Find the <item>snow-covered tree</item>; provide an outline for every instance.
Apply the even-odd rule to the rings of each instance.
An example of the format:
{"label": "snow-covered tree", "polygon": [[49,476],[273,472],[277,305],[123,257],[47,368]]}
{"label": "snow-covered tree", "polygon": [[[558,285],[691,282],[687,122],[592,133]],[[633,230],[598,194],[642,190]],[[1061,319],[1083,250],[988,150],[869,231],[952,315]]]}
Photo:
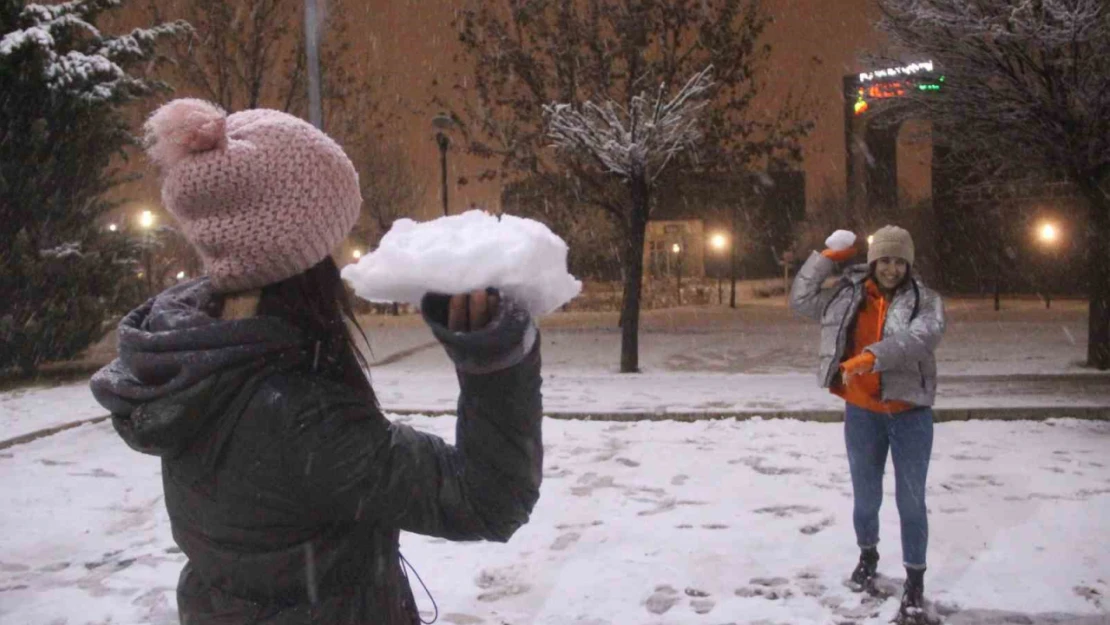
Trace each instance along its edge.
{"label": "snow-covered tree", "polygon": [[1101,369],[1110,369],[1110,5],[1104,0],[881,0],[882,24],[898,51],[933,60],[945,76],[944,88],[911,98],[915,113],[932,119],[939,139],[967,164],[976,166],[979,176],[1035,170],[1044,177],[1068,179],[1088,204],[1086,237],[1089,308],[1088,364]]}
{"label": "snow-covered tree", "polygon": [[158,25],[116,36],[104,34],[95,26],[100,15],[121,5],[123,0],[76,0],[60,4],[26,4],[24,0],[0,0],[0,289],[0,370],[15,367],[30,375],[44,361],[71,357],[102,335],[105,320],[138,291],[133,264],[135,249],[126,237],[104,230],[98,218],[111,207],[103,195],[121,180],[111,164],[134,142],[122,110],[130,103],[165,89],[165,85],[142,75],[157,58],[159,41],[184,34],[189,28],[180,23]]}
{"label": "snow-covered tree", "polygon": [[[633,98],[661,84],[673,89],[708,66],[714,67],[714,89],[700,115],[698,151],[673,154],[664,177],[703,172],[732,176],[766,168],[770,160],[797,162],[801,157],[800,140],[812,127],[807,104],[797,98],[781,96],[773,105],[757,100],[765,90],[765,64],[772,51],[762,38],[770,19],[760,0],[472,0],[459,14],[457,25],[468,68],[453,86],[453,97],[434,100],[438,107],[453,112],[470,153],[487,158],[488,167],[476,178],[561,186],[570,179],[577,198],[572,208],[587,206],[613,218],[625,282],[621,371],[638,369],[636,345],[639,283],[633,284],[634,265],[643,261],[626,243],[640,227],[630,221],[632,196],[608,166],[595,161],[557,157],[550,147],[548,120],[539,114],[543,107],[557,101],[578,110],[589,100],[603,107],[611,101],[631,115]],[[555,211],[562,201],[548,204]]]}
{"label": "snow-covered tree", "polygon": [[712,84],[710,66],[693,76],[672,98],[665,83],[650,96],[646,91],[633,96],[628,107],[612,100],[599,103],[588,101],[579,107],[566,103],[544,105],[550,136],[557,148],[584,169],[598,168],[618,178],[629,192],[629,202],[609,207],[617,220],[628,225],[622,253],[625,275],[622,314],[622,371],[630,372],[638,370],[638,328],[646,229],[650,214],[650,195],[660,174],[677,155],[695,147],[700,138],[699,113],[706,107]]}

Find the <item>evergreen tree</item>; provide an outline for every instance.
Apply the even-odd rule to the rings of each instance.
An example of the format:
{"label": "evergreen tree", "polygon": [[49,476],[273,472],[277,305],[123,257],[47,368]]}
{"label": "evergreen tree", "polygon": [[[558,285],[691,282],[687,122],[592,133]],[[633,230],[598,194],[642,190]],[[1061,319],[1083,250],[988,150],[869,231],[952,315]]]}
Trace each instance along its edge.
{"label": "evergreen tree", "polygon": [[104,195],[122,180],[112,165],[134,141],[124,114],[126,105],[165,89],[165,84],[142,75],[157,60],[158,41],[188,32],[186,23],[163,24],[117,36],[104,35],[95,25],[100,16],[121,6],[123,0],[78,0],[56,5],[26,4],[25,0],[0,0],[0,371],[16,367],[29,376],[45,361],[71,358],[102,336],[107,319],[133,301],[141,286],[135,275],[137,249],[124,234],[109,232],[99,218],[113,206]]}

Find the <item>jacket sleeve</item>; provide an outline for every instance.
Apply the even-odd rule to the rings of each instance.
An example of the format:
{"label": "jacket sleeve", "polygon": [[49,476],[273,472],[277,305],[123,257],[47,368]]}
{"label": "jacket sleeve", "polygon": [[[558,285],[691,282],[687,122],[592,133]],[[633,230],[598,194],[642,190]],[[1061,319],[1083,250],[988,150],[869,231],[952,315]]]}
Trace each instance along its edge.
{"label": "jacket sleeve", "polygon": [[413,532],[456,540],[506,540],[527,521],[538,496],[542,477],[541,396],[539,334],[527,312],[503,298],[501,309],[493,322],[478,332],[455,333],[431,319],[427,320],[456,363],[460,386],[455,446],[447,445],[442,439],[387,420],[376,407],[365,402],[309,402],[310,408],[298,415],[300,425],[288,464],[293,475],[303,470],[303,495],[322,522],[377,522]]}
{"label": "jacket sleeve", "polygon": [[909,364],[924,361],[934,354],[946,329],[946,318],[942,299],[939,294],[929,289],[922,289],[921,300],[918,312],[907,328],[896,332],[865,348],[876,356],[874,371],[879,372],[902,367]]}
{"label": "jacket sleeve", "polygon": [[837,291],[834,287],[823,288],[823,284],[835,271],[836,263],[818,252],[814,251],[799,270],[792,285],[790,296],[790,306],[796,313],[812,319],[820,321],[822,313]]}

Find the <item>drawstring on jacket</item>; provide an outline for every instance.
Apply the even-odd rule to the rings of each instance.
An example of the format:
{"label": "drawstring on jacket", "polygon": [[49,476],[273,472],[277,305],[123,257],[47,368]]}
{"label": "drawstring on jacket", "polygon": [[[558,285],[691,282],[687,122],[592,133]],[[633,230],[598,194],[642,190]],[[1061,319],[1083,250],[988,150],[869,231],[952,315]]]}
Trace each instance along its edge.
{"label": "drawstring on jacket", "polygon": [[424,621],[417,608],[417,615],[423,625],[431,625],[437,621],[439,615],[438,606],[426,585],[424,583],[416,570],[398,550],[398,554],[402,564],[402,573],[405,577],[407,583],[409,579],[406,569],[410,569],[420,583],[433,605],[434,615],[430,621]]}

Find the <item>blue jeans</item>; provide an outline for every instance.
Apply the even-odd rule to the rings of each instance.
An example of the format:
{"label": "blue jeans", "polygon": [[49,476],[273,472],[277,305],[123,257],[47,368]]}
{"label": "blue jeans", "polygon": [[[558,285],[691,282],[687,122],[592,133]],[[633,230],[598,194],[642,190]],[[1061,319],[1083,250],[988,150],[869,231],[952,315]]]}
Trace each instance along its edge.
{"label": "blue jeans", "polygon": [[893,456],[896,498],[901,524],[903,559],[906,568],[925,568],[928,539],[928,527],[925,487],[933,440],[933,413],[930,407],[921,407],[893,415],[873,412],[847,403],[845,418],[845,437],[854,494],[854,524],[858,545],[862,547],[876,546],[879,541],[879,513],[883,496],[883,480],[888,448]]}

